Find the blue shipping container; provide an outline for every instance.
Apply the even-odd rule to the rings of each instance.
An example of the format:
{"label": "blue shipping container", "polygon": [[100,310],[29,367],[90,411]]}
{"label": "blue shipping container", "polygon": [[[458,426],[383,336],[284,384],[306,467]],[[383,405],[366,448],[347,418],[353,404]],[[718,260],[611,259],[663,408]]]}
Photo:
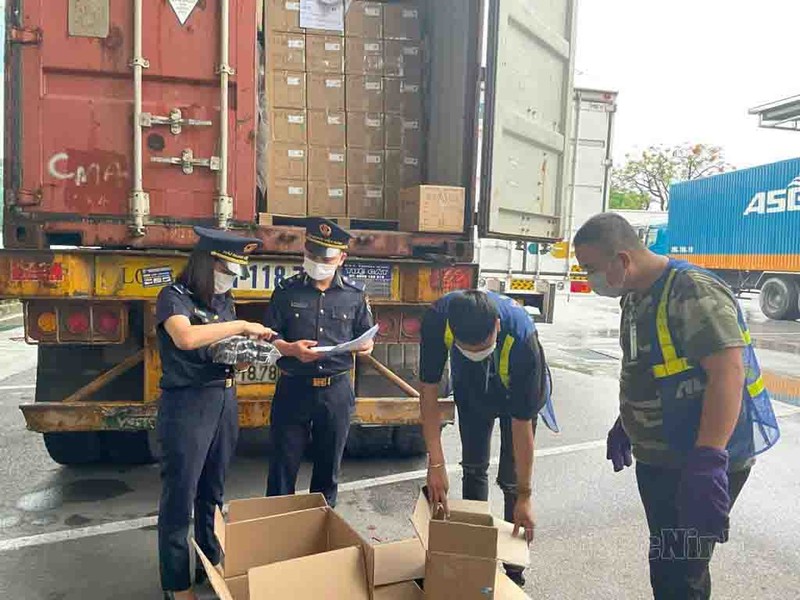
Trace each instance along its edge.
{"label": "blue shipping container", "polygon": [[800,272],[800,158],[780,162],[673,185],[671,189],[669,212],[669,236],[670,254],[707,268],[756,271]]}

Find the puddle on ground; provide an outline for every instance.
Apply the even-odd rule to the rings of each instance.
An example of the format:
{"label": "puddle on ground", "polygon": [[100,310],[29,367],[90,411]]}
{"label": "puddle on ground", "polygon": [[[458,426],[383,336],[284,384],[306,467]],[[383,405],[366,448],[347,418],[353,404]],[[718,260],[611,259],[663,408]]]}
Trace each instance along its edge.
{"label": "puddle on ground", "polygon": [[765,369],[763,372],[764,383],[772,398],[792,405],[800,407],[800,378],[778,373]]}
{"label": "puddle on ground", "polygon": [[38,512],[56,509],[65,504],[100,501],[115,498],[133,491],[125,482],[114,479],[90,479],[75,481],[38,490],[23,496],[17,501],[17,509],[28,512]]}

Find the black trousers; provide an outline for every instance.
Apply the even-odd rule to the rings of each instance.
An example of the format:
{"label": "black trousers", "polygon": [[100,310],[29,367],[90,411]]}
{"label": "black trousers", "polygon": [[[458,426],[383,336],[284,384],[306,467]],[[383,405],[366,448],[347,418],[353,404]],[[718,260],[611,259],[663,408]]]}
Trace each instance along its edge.
{"label": "black trousers", "polygon": [[164,391],[158,408],[157,431],[162,450],[161,467],[162,490],[159,507],[158,534],[160,571],[162,588],[166,591],[182,591],[191,587],[190,559],[188,540],[189,527],[194,509],[194,537],[200,548],[214,565],[221,561],[220,548],[214,533],[214,516],[216,507],[222,507],[225,477],[236,446],[238,434],[238,409],[234,388],[216,387]]}
{"label": "black trousers", "polygon": [[[715,540],[697,537],[694,533],[679,529],[676,498],[681,476],[680,470],[658,467],[637,462],[636,467],[637,483],[646,514],[650,534],[649,555],[650,579],[655,600],[708,600],[711,596],[711,581],[709,565],[715,545]],[[749,475],[750,469],[729,473],[729,489],[732,507]]]}
{"label": "black trousers", "polygon": [[[473,409],[464,403],[459,403],[456,395],[459,429],[462,447],[462,497],[467,500],[487,501],[489,494],[488,471],[490,458],[491,436],[498,417]],[[511,417],[499,417],[500,424],[501,442],[498,474],[496,482],[504,494],[504,519],[512,523],[517,496],[517,485],[512,436]],[[504,565],[508,574],[521,573],[524,569],[510,565]]]}
{"label": "black trousers", "polygon": [[307,444],[311,440],[313,467],[310,491],[323,493],[330,507],[336,505],[341,462],[348,435],[355,404],[355,398],[349,376],[343,375],[333,379],[330,386],[325,388],[314,388],[308,379],[285,376],[279,379],[272,405],[270,430],[272,446],[267,485],[267,497],[294,494],[298,472]]}

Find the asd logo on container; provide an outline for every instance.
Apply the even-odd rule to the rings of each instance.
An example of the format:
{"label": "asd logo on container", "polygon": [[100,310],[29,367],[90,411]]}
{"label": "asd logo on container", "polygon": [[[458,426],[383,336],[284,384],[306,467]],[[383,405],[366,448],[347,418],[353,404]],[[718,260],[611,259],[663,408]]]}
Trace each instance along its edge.
{"label": "asd logo on container", "polygon": [[743,214],[744,217],[753,214],[757,214],[761,215],[796,211],[800,211],[800,176],[794,179],[786,189],[782,189],[765,192],[759,192],[755,194]]}

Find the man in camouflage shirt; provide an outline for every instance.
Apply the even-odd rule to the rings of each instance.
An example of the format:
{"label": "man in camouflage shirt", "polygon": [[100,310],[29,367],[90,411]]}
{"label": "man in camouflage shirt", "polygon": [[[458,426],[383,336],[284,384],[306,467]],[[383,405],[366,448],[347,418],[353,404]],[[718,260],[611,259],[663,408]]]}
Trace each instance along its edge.
{"label": "man in camouflage shirt", "polygon": [[681,392],[703,403],[695,445],[686,452],[678,452],[668,442],[663,425],[666,399],[653,373],[653,350],[658,348],[656,314],[670,267],[669,260],[646,249],[628,222],[619,215],[608,213],[594,216],[577,233],[574,242],[576,256],[589,277],[593,290],[600,295],[621,298],[622,311],[620,337],[623,354],[620,382],[620,415],[608,435],[607,456],[617,472],[632,464],[631,451],[636,460],[636,477],[650,532],[649,562],[651,583],[655,599],[707,599],[711,593],[709,564],[715,541],[726,541],[728,512],[747,479],[752,461],[728,464],[726,446],[741,416],[744,373],[741,348],[745,345],[739,323],[736,301],[730,289],[711,275],[693,269],[675,273],[667,305],[668,325],[675,347],[692,363],[700,366],[699,375],[682,382]]}

